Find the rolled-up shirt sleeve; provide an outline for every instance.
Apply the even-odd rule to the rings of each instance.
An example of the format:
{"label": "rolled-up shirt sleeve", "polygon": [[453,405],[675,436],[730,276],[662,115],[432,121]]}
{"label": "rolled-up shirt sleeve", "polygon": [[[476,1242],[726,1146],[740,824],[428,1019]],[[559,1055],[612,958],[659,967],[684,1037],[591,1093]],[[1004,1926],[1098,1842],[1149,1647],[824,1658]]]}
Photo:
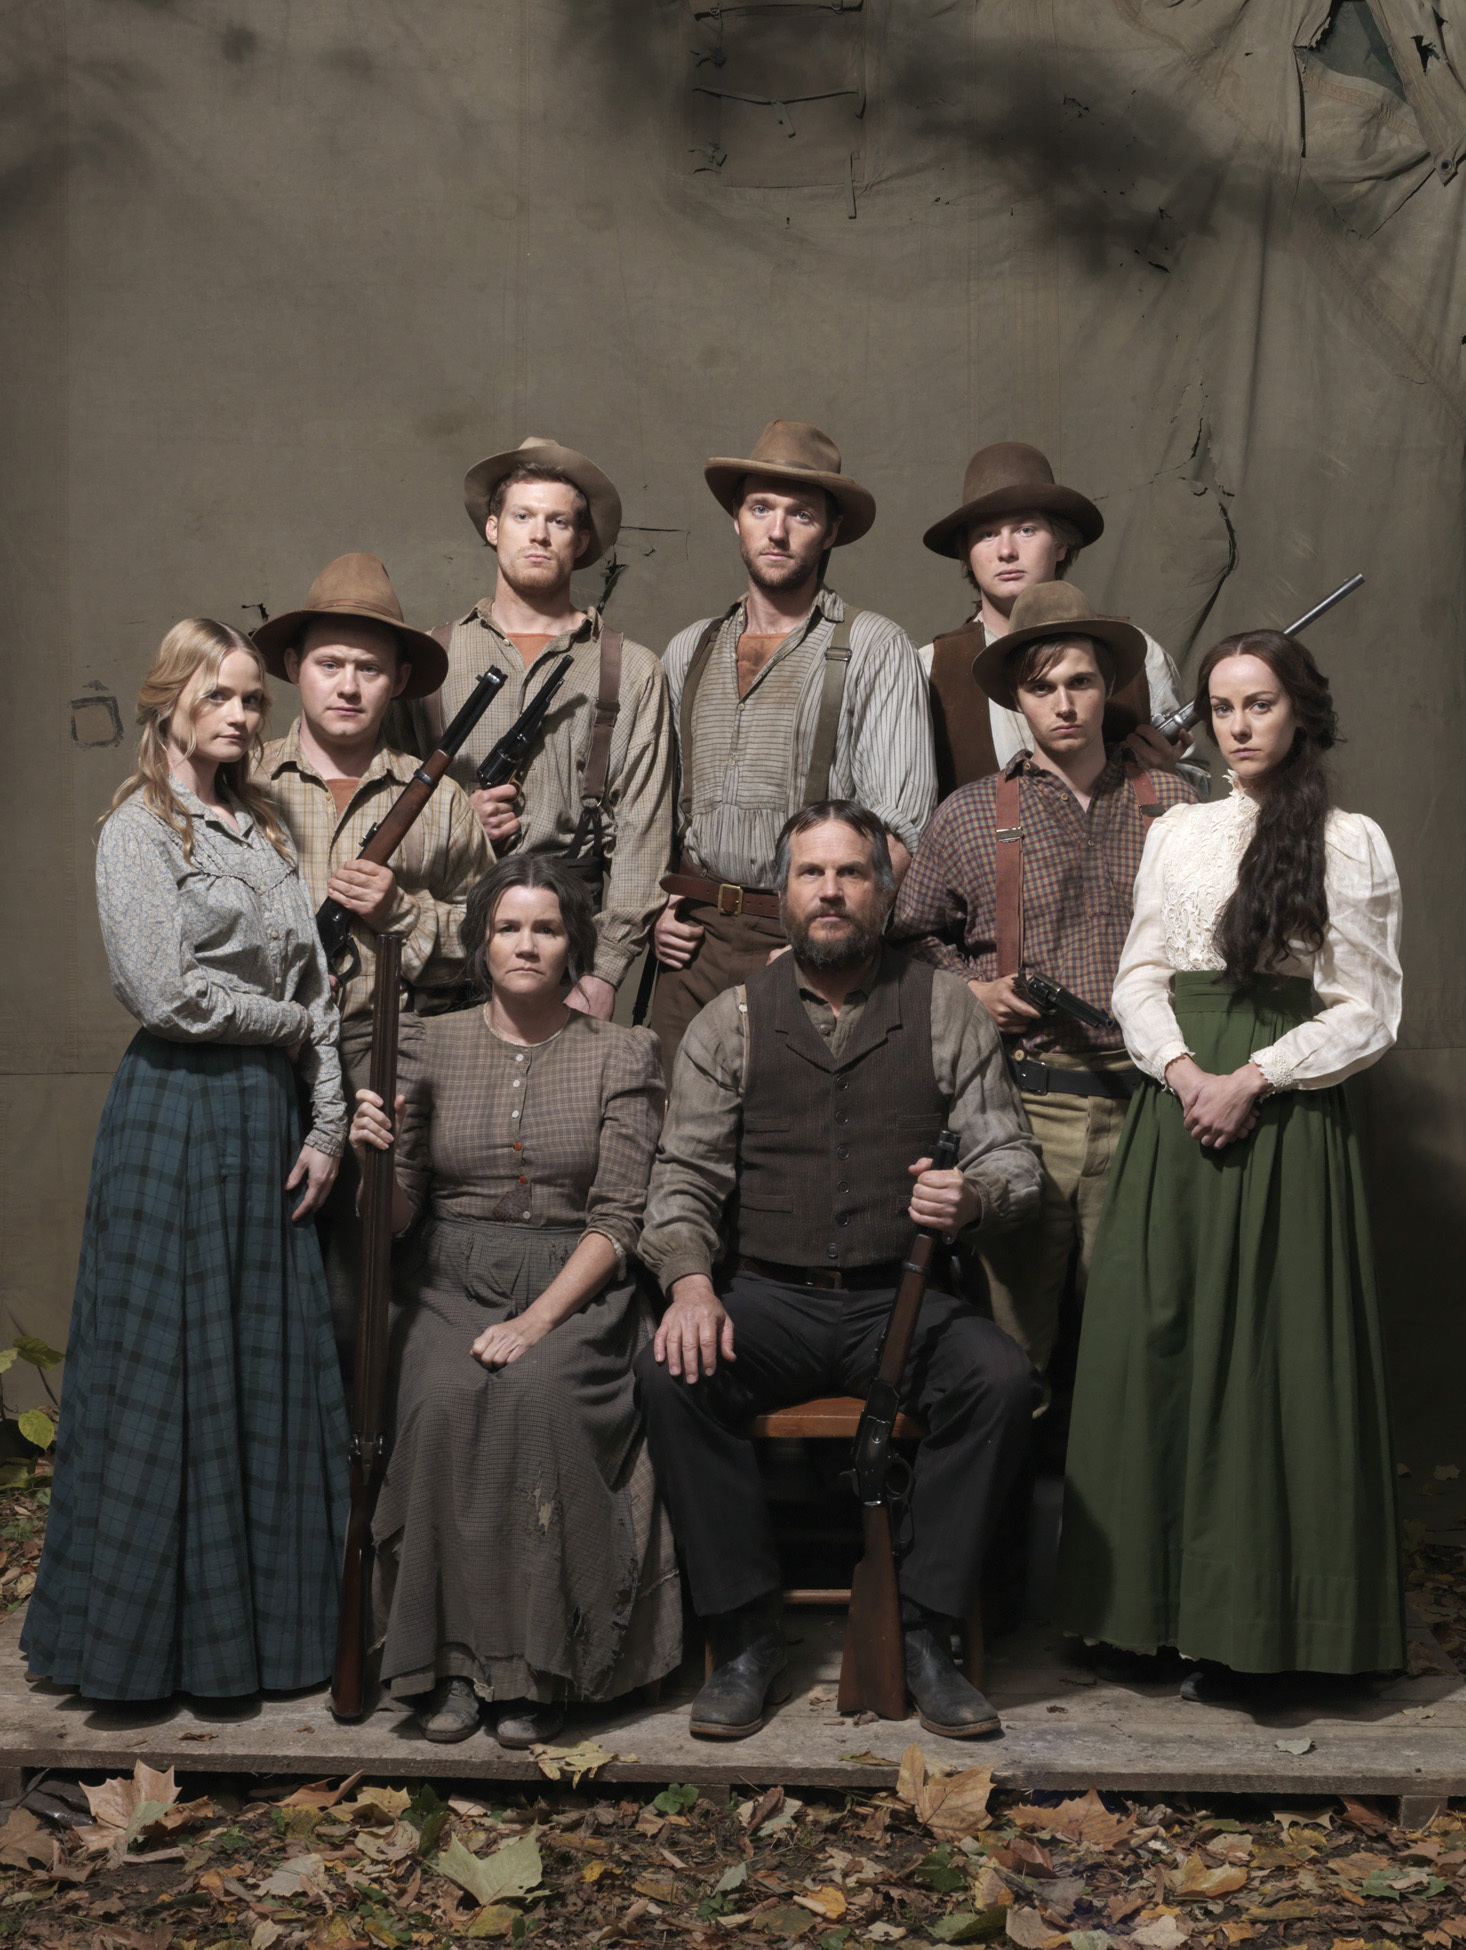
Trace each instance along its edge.
{"label": "rolled-up shirt sleeve", "polygon": [[585,1231],[600,1233],[610,1241],[617,1253],[618,1277],[624,1276],[627,1257],[636,1251],[643,1224],[649,1178],[657,1145],[665,1087],[658,1038],[648,1030],[632,1029],[617,1037],[616,1054],[607,1066],[603,1088],[597,1169],[587,1196]]}
{"label": "rolled-up shirt sleeve", "polygon": [[674,1067],[670,1100],[649,1188],[639,1255],[667,1295],[678,1278],[710,1274],[721,1253],[721,1222],[727,1201],[735,1187],[741,1110],[744,1033],[738,990],[727,990],[694,1017],[682,1041]]}
{"label": "rolled-up shirt sleeve", "polygon": [[125,817],[126,806],[103,826],[97,849],[96,873],[99,914],[115,995],[144,1028],[163,1039],[290,1047],[311,1039],[313,1026],[309,1009],[300,1002],[273,998],[256,988],[226,984],[199,963],[185,934],[182,894],[174,863],[176,855],[161,822],[152,815]]}
{"label": "rolled-up shirt sleeve", "polygon": [[1031,1216],[1038,1207],[1042,1176],[1039,1147],[1030,1130],[993,1020],[960,978],[938,970],[933,980],[931,1011],[933,1069],[938,1089],[949,1098],[948,1125],[960,1135],[959,1168],[981,1200],[982,1210],[975,1232],[1011,1226]]}

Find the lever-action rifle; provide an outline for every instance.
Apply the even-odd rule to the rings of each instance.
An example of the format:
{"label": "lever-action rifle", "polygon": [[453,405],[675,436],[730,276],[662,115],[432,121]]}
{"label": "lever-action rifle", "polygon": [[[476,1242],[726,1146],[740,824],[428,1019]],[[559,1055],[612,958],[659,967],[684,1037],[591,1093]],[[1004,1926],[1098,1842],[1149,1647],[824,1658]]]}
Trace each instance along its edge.
{"label": "lever-action rifle", "polygon": [[[373,1509],[386,1458],[387,1377],[395,1159],[393,1149],[368,1148],[362,1165],[361,1244],[350,1446],[351,1501],[341,1581],[338,1633],[332,1683],[332,1710],[343,1719],[359,1719],[365,1711],[365,1676],[370,1608],[370,1535]],[[373,1003],[370,1085],[394,1128],[398,1038],[401,935],[390,931],[378,936]]]}
{"label": "lever-action rifle", "polygon": [[476,774],[476,786],[480,791],[511,782],[518,786],[522,781],[526,762],[542,722],[573,661],[573,655],[567,652],[549,676],[544,679],[530,703],[479,764]]}
{"label": "lever-action rifle", "polygon": [[[1352,593],[1366,580],[1362,573],[1356,573],[1282,632],[1286,636],[1296,636]],[[1152,718],[1152,724],[1162,735],[1173,742],[1196,722],[1198,714],[1197,702],[1193,699],[1179,706],[1176,711]]]}
{"label": "lever-action rifle", "polygon": [[[357,857],[375,864],[386,865],[420,815],[456,755],[506,680],[503,672],[492,669],[480,677],[468,700],[446,729],[436,750],[418,769],[382,819],[371,827]],[[354,968],[335,969],[354,947],[350,931],[355,916],[335,899],[327,898],[317,910],[316,921],[328,965],[336,973],[353,974]]]}
{"label": "lever-action rifle", "polygon": [[[938,1242],[935,1232],[916,1230],[882,1341],[876,1375],[870,1386],[856,1436],[850,1481],[861,1503],[864,1551],[853,1578],[838,1693],[839,1712],[873,1711],[884,1719],[906,1717],[907,1686],[890,1508],[909,1494],[911,1471],[903,1458],[891,1454],[891,1440],[899,1409],[899,1394]],[[950,1170],[957,1164],[959,1134],[944,1128],[936,1142],[931,1169]]]}

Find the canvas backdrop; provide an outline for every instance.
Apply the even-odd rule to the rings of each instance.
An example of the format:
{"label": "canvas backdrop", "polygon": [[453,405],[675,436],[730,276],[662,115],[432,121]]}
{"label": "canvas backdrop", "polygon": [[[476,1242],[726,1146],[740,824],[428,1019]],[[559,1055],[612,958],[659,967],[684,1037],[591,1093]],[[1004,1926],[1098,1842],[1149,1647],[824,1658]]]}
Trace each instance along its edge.
{"label": "canvas backdrop", "polygon": [[198,612],[244,628],[301,600],[316,569],[347,549],[381,554],[413,623],[435,624],[489,591],[492,563],[461,510],[461,475],[479,456],[538,432],[586,450],[619,484],[627,518],[614,558],[581,580],[621,628],[653,646],[736,595],[741,579],[729,525],[700,478],[704,456],[745,450],[775,415],[818,422],[880,504],[873,534],[833,559],[835,586],[926,639],[967,613],[957,569],[920,548],[923,527],[955,503],[968,453],[994,439],[1030,440],[1103,508],[1107,529],[1074,578],[1100,605],[1144,623],[1188,667],[1223,632],[1288,620],[1357,568],[1369,583],[1310,639],[1333,681],[1347,739],[1334,764],[1339,801],[1381,821],[1402,867],[1408,1005],[1400,1044],[1363,1089],[1396,1392],[1414,1423],[1442,1411],[1466,1347],[1459,1297],[1466,1156],[1462,712],[1466,257],[1460,156],[1466,124],[1464,0],[758,0],[25,0],[8,11],[0,123],[3,588],[0,592],[6,961],[0,1042],[6,1283],[1,1327],[63,1343],[95,1120],[131,1024],[111,996],[91,888],[94,824],[130,763],[136,686],[165,628]]}

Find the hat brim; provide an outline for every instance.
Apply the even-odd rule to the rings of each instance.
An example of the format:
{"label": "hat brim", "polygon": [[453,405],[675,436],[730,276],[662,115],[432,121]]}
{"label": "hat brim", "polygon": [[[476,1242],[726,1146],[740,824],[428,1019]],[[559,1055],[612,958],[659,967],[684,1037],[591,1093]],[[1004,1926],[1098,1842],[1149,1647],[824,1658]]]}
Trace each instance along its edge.
{"label": "hat brim", "polygon": [[314,609],[304,608],[269,619],[251,634],[269,674],[286,682],[292,682],[285,664],[285,652],[299,648],[307,624],[319,618],[349,618],[388,628],[397,636],[401,656],[411,662],[411,675],[399,698],[404,700],[428,696],[442,688],[450,666],[446,651],[433,637],[363,605],[339,605]]}
{"label": "hat brim", "polygon": [[622,519],[621,497],[610,479],[583,454],[547,440],[530,447],[521,446],[487,457],[470,470],[464,480],[464,506],[478,536],[483,539],[495,487],[519,466],[547,467],[568,476],[587,498],[590,538],[587,550],[577,558],[575,569],[585,569],[603,556],[616,542]]}
{"label": "hat brim", "polygon": [[1115,666],[1112,692],[1118,692],[1144,669],[1147,649],[1144,634],[1133,625],[1116,618],[1090,617],[1066,623],[1058,622],[1027,628],[995,639],[975,656],[972,667],[974,679],[989,698],[1005,709],[1016,711],[1020,709],[1015,692],[1004,674],[1010,654],[1032,642],[1073,638],[1097,640],[1109,649]]}
{"label": "hat brim", "polygon": [[786,481],[802,487],[819,487],[835,498],[841,519],[840,530],[832,546],[845,546],[863,537],[873,525],[876,513],[875,498],[864,487],[842,475],[767,461],[716,456],[705,463],[704,476],[717,501],[731,514],[738,512],[740,483],[750,475]]}
{"label": "hat brim", "polygon": [[959,559],[966,530],[976,521],[1032,511],[1057,515],[1072,523],[1079,531],[1085,546],[1099,539],[1104,529],[1104,520],[1097,506],[1076,491],[1057,484],[1019,484],[993,492],[966,504],[933,525],[923,535],[924,546],[939,554]]}

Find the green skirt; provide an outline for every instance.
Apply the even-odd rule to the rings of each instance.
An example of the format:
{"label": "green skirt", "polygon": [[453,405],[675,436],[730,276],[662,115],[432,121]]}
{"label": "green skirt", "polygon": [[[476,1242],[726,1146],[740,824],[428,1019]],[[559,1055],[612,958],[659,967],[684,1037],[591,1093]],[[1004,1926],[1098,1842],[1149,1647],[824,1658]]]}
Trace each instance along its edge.
{"label": "green skirt", "polygon": [[[1402,1667],[1405,1651],[1393,1465],[1370,1237],[1356,1140],[1342,1089],[1286,1091],[1264,1102],[1252,1136],[1215,1154],[1185,1133],[1179,1101],[1149,1081],[1133,1100],[1110,1181],[1087,1292],[1070,1437],[1056,1619],[1064,1629],[1135,1651],[1167,1646],[1244,1671],[1370,1671]],[[1203,1069],[1225,1075],[1316,1011],[1311,984],[1292,977],[1239,993],[1209,974],[1178,974],[1173,1001],[1181,1030]]]}

